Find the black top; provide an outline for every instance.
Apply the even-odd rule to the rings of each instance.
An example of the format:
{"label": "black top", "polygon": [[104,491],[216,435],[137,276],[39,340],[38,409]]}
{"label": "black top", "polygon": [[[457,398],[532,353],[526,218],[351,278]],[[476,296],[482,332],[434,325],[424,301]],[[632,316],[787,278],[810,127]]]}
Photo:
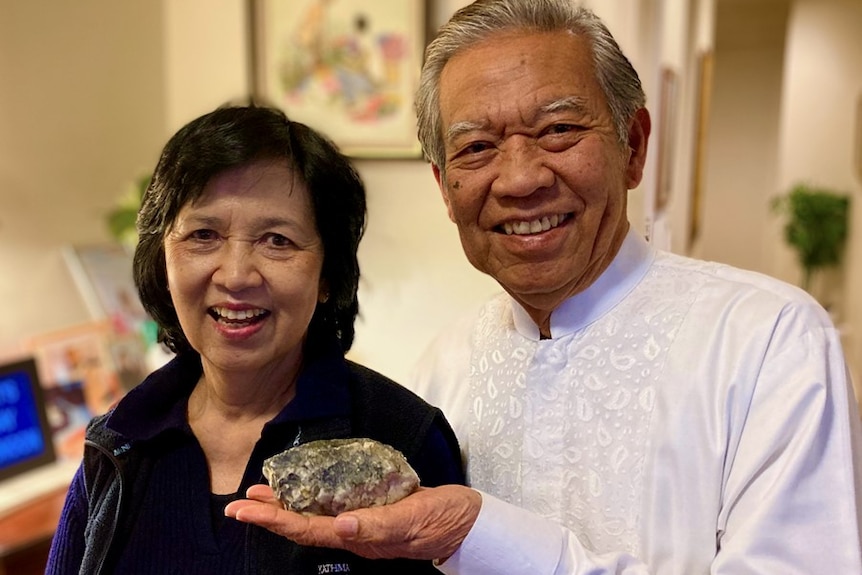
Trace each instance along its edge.
{"label": "black top", "polygon": [[[73,482],[53,545],[46,573],[71,574],[103,552],[109,538],[111,542],[107,573],[140,574],[217,574],[318,573],[439,573],[429,562],[365,560],[345,551],[302,547],[260,528],[223,517],[223,506],[234,496],[213,496],[209,490],[209,474],[204,454],[186,420],[187,400],[202,371],[198,354],[183,354],[129,392],[112,413],[90,429],[89,439],[113,457],[89,446],[85,456],[88,481],[80,469]],[[238,493],[242,495],[251,484],[266,483],[261,471],[263,460],[291,446],[298,434],[301,442],[338,437],[371,437],[402,450],[425,486],[464,482],[459,451],[451,429],[441,414],[409,391],[377,373],[347,361],[334,349],[305,369],[298,380],[296,398],[265,426],[248,462]],[[120,488],[105,489],[104,476]],[[122,477],[116,477],[113,460],[118,460]],[[113,438],[107,446],[103,434]],[[109,536],[92,534],[100,529]],[[116,518],[112,510],[124,510]]]}

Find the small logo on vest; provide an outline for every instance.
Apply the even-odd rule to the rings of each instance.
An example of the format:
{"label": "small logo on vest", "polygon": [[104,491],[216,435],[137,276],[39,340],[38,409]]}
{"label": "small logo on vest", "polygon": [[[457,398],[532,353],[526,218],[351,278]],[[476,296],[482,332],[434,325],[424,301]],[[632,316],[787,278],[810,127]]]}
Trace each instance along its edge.
{"label": "small logo on vest", "polygon": [[324,564],[318,564],[318,575],[322,575],[338,573],[351,573],[351,569],[349,564],[345,563],[328,563]]}

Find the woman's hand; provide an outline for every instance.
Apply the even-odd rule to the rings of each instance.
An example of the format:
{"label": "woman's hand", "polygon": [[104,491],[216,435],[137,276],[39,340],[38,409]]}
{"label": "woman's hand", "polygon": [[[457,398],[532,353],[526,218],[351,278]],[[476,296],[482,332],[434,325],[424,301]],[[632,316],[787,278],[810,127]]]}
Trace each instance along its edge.
{"label": "woman's hand", "polygon": [[258,525],[303,545],[345,549],[367,558],[446,559],[456,551],[474,524],[481,507],[481,494],[465,486],[449,485],[432,488],[421,488],[409,496],[393,504],[341,513],[338,517],[318,516],[306,516],[285,510],[275,497],[271,488],[265,485],[255,485],[246,492],[248,499],[231,502],[225,509],[226,515],[240,521]]}

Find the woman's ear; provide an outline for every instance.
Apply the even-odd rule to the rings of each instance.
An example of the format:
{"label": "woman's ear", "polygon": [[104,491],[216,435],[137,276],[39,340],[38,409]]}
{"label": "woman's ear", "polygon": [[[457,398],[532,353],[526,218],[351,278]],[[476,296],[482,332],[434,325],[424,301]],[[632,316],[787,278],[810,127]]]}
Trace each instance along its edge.
{"label": "woman's ear", "polygon": [[328,282],[324,279],[322,277],[319,283],[318,299],[318,303],[325,303],[329,301],[330,296],[330,292]]}

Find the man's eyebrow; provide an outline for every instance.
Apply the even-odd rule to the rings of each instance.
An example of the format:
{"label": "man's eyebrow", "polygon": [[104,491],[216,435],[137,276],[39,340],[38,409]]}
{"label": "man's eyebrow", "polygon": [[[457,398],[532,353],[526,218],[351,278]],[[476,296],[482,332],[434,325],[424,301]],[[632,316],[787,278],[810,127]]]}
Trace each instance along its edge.
{"label": "man's eyebrow", "polygon": [[[537,117],[565,111],[583,114],[588,112],[587,100],[579,96],[569,96],[549,102],[543,105],[538,109]],[[450,142],[462,135],[472,132],[483,130],[488,128],[487,122],[467,121],[454,122],[447,130],[445,140]]]}
{"label": "man's eyebrow", "polygon": [[588,109],[587,103],[585,98],[577,96],[570,96],[547,103],[539,109],[540,116],[542,114],[550,114],[562,111],[569,111],[579,113],[586,113]]}
{"label": "man's eyebrow", "polygon": [[446,141],[450,141],[464,134],[475,131],[481,130],[487,127],[487,123],[470,121],[461,121],[453,124],[447,129],[446,136]]}

